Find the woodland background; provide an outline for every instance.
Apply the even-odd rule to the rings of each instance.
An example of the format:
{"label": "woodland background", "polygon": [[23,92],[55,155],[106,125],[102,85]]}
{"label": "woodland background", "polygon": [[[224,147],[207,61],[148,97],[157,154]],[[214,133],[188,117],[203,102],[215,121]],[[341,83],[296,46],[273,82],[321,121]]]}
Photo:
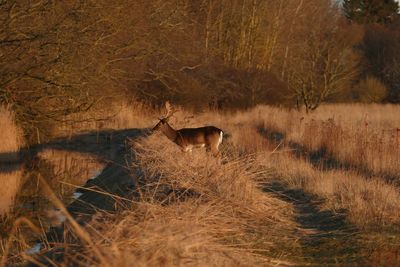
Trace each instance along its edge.
{"label": "woodland background", "polygon": [[346,0],[342,2],[327,0],[157,0],[135,1],[4,1],[0,2],[0,97],[0,103],[8,105],[16,114],[17,120],[29,138],[36,140],[49,134],[53,125],[73,119],[67,116],[88,111],[103,111],[128,99],[139,100],[155,107],[167,100],[194,109],[200,108],[225,109],[249,108],[259,104],[270,104],[314,110],[323,102],[400,102],[400,19],[398,3],[393,1],[363,0]]}

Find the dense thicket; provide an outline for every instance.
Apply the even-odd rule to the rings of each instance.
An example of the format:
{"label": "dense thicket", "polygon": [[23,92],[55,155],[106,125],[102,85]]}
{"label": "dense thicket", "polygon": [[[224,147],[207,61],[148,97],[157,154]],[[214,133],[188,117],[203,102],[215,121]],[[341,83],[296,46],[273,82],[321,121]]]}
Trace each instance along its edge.
{"label": "dense thicket", "polygon": [[[365,86],[364,89],[373,88],[374,94],[381,92],[381,96],[379,100],[383,100],[396,103],[400,102],[400,41],[400,11],[398,2],[394,0],[344,0],[343,5],[343,11],[347,18],[354,23],[363,24],[364,36],[359,45],[359,50],[362,56],[362,61],[360,67],[360,77],[365,77],[359,82],[362,84],[371,79],[371,77],[375,77],[376,81],[384,86],[386,92],[382,94],[382,86]],[[367,82],[366,85],[371,84]]]}
{"label": "dense thicket", "polygon": [[[110,103],[132,96],[154,104],[159,104],[168,99],[182,105],[220,108],[235,107],[248,107],[262,103],[305,106],[306,110],[315,109],[325,100],[362,99],[363,89],[351,90],[359,87],[357,81],[366,77],[380,80],[391,90],[388,96],[397,95],[395,88],[399,75],[394,63],[399,62],[394,51],[397,45],[379,35],[389,36],[400,28],[392,24],[393,29],[383,25],[383,31],[369,30],[364,37],[364,27],[347,21],[341,9],[330,0],[188,0],[96,1],[7,1],[0,1],[0,102],[8,104],[16,111],[19,121],[31,132],[42,131],[67,115],[93,109],[107,109]],[[383,60],[380,53],[383,45],[386,54]]]}

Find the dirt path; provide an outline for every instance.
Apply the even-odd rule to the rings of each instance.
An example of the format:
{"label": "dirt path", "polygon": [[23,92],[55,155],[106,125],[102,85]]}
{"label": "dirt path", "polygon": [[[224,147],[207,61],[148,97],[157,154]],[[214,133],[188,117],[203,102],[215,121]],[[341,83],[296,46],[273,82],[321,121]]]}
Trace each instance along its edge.
{"label": "dirt path", "polygon": [[325,201],[315,196],[307,193],[300,189],[290,189],[278,180],[270,183],[265,184],[264,190],[269,193],[278,198],[293,205],[296,214],[295,219],[301,228],[301,234],[300,243],[302,247],[302,256],[307,264],[328,265],[363,265],[361,256],[359,252],[357,230],[355,227],[346,222],[346,213],[344,210],[337,213],[326,210],[321,210],[321,204]]}

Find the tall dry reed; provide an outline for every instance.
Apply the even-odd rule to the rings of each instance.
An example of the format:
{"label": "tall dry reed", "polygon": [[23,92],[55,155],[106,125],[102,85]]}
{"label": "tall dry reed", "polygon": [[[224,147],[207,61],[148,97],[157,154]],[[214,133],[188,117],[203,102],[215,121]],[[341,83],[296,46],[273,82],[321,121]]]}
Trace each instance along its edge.
{"label": "tall dry reed", "polygon": [[[334,211],[342,209],[347,210],[349,220],[361,228],[378,228],[388,226],[400,226],[400,221],[397,216],[400,212],[400,195],[395,187],[378,174],[391,172],[396,175],[399,167],[396,163],[399,157],[398,151],[399,147],[394,146],[392,139],[386,139],[378,143],[373,137],[372,131],[376,132],[386,127],[394,128],[397,124],[396,114],[400,115],[400,107],[389,105],[385,106],[375,105],[327,105],[309,115],[276,107],[261,106],[249,111],[219,116],[221,123],[233,136],[229,144],[258,156],[253,165],[261,164],[265,170],[274,170],[275,174],[266,177],[277,181],[281,181],[293,188],[297,188],[326,199],[325,207]],[[326,149],[341,162],[355,165],[351,170],[343,169],[339,166],[332,170],[321,170],[313,165],[309,158],[296,158],[297,149],[302,149],[308,151],[314,151],[322,148]],[[370,114],[368,127],[376,127],[370,132],[365,133],[363,128],[355,127],[365,124],[364,114]],[[360,168],[368,168],[372,173],[365,176],[365,171],[360,173]],[[369,145],[362,144],[368,138]],[[365,137],[358,136],[366,133]],[[298,145],[292,147],[293,142]]]}
{"label": "tall dry reed", "polygon": [[258,163],[268,168],[274,169],[276,177],[290,187],[305,190],[303,191],[320,197],[324,199],[325,203],[322,208],[328,209],[335,212],[346,211],[348,220],[360,229],[383,229],[387,227],[400,229],[400,219],[398,215],[400,212],[400,194],[396,188],[377,177],[367,179],[354,172],[339,170],[323,171],[316,169],[310,164],[304,160],[298,159],[286,153],[268,154],[262,153],[258,155]]}
{"label": "tall dry reed", "polygon": [[[373,141],[374,147],[356,142],[363,133],[370,139],[373,135],[360,126],[373,127],[377,131],[389,127],[396,127],[396,120],[385,112],[398,112],[395,106],[347,106],[335,105],[322,107],[320,113],[304,114],[272,107],[259,107],[249,111],[230,114],[207,113],[193,114],[183,111],[178,112],[170,122],[175,128],[214,125],[223,129],[230,137],[225,139],[221,148],[223,152],[222,164],[203,150],[195,150],[191,153],[182,153],[178,147],[159,133],[136,141],[133,146],[136,186],[133,194],[136,198],[126,210],[115,214],[100,213],[94,216],[92,222],[84,229],[91,237],[90,241],[65,254],[64,264],[112,266],[124,266],[133,263],[142,266],[208,266],[214,264],[227,266],[236,265],[250,266],[259,265],[285,265],[304,262],[302,257],[302,244],[296,241],[301,237],[294,219],[295,214],[293,204],[277,199],[276,195],[262,192],[263,182],[278,181],[290,188],[295,188],[324,200],[320,205],[320,209],[327,209],[333,212],[345,210],[348,222],[354,224],[366,235],[372,230],[376,233],[383,233],[384,229],[399,225],[400,197],[396,188],[377,175],[373,178],[364,176],[358,169],[367,168],[373,173],[394,172],[392,160],[397,155],[388,150],[391,139],[383,139],[384,151],[389,159],[375,167],[368,158],[363,162],[355,156],[358,152],[366,154],[377,148],[378,141]],[[339,160],[347,161],[354,166],[354,170],[328,170],[316,168],[307,158],[296,158],[295,148],[311,151],[323,148]],[[367,123],[362,114],[368,110],[374,111]],[[149,119],[145,125],[151,126],[157,122]],[[94,250],[97,256],[87,257]],[[299,146],[290,147],[294,143]]]}
{"label": "tall dry reed", "polygon": [[12,112],[8,107],[0,106],[0,123],[1,127],[0,136],[1,143],[0,144],[0,163],[14,163],[19,161],[19,150],[23,145],[23,139],[21,131],[16,124],[14,116]]}
{"label": "tall dry reed", "polygon": [[0,106],[0,123],[1,127],[0,136],[0,180],[1,184],[0,189],[0,217],[9,211],[13,204],[18,191],[21,185],[23,172],[20,165],[20,155],[19,151],[23,144],[23,139],[21,131],[16,124],[13,113],[8,107]]}
{"label": "tall dry reed", "polygon": [[65,117],[62,122],[55,127],[53,135],[56,136],[66,137],[71,137],[78,132],[87,131],[94,131],[98,132],[110,130],[115,130],[137,128],[146,128],[152,123],[151,117],[154,111],[149,107],[141,102],[134,100],[127,102],[122,102],[108,103],[108,106],[104,110],[98,109],[88,112],[75,114]]}
{"label": "tall dry reed", "polygon": [[[184,154],[169,141],[158,135],[153,135],[135,142],[133,152],[137,160],[134,167],[140,170],[141,176],[137,177],[136,200],[132,201],[129,208],[117,214],[98,213],[84,230],[91,236],[91,243],[85,242],[77,248],[68,250],[64,257],[64,264],[107,266],[128,266],[134,264],[140,266],[207,266],[214,265],[223,266],[288,265],[293,248],[298,249],[297,238],[294,234],[297,225],[293,222],[290,205],[263,192],[258,182],[258,175],[269,175],[259,169],[254,169],[250,166],[254,158],[233,156],[227,164],[220,165],[216,159],[202,151],[197,151],[192,154]],[[94,249],[102,257],[90,254]]]}
{"label": "tall dry reed", "polygon": [[301,147],[309,152],[324,151],[328,157],[333,157],[341,166],[349,166],[364,173],[368,172],[372,175],[380,175],[399,180],[400,166],[400,124],[398,119],[400,115],[400,107],[395,105],[360,104],[354,105],[334,104],[322,106],[312,114],[306,114],[273,107],[259,107],[252,111],[251,116],[259,121],[263,129],[267,132],[277,133],[289,143],[296,144],[297,148]]}

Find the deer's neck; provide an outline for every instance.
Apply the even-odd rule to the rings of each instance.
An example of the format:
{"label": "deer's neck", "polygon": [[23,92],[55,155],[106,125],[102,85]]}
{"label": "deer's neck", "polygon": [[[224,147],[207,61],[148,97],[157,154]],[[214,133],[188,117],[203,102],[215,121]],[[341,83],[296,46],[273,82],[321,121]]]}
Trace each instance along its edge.
{"label": "deer's neck", "polygon": [[175,142],[177,135],[177,131],[172,128],[167,122],[162,129],[162,131],[167,137],[169,139],[174,142]]}

